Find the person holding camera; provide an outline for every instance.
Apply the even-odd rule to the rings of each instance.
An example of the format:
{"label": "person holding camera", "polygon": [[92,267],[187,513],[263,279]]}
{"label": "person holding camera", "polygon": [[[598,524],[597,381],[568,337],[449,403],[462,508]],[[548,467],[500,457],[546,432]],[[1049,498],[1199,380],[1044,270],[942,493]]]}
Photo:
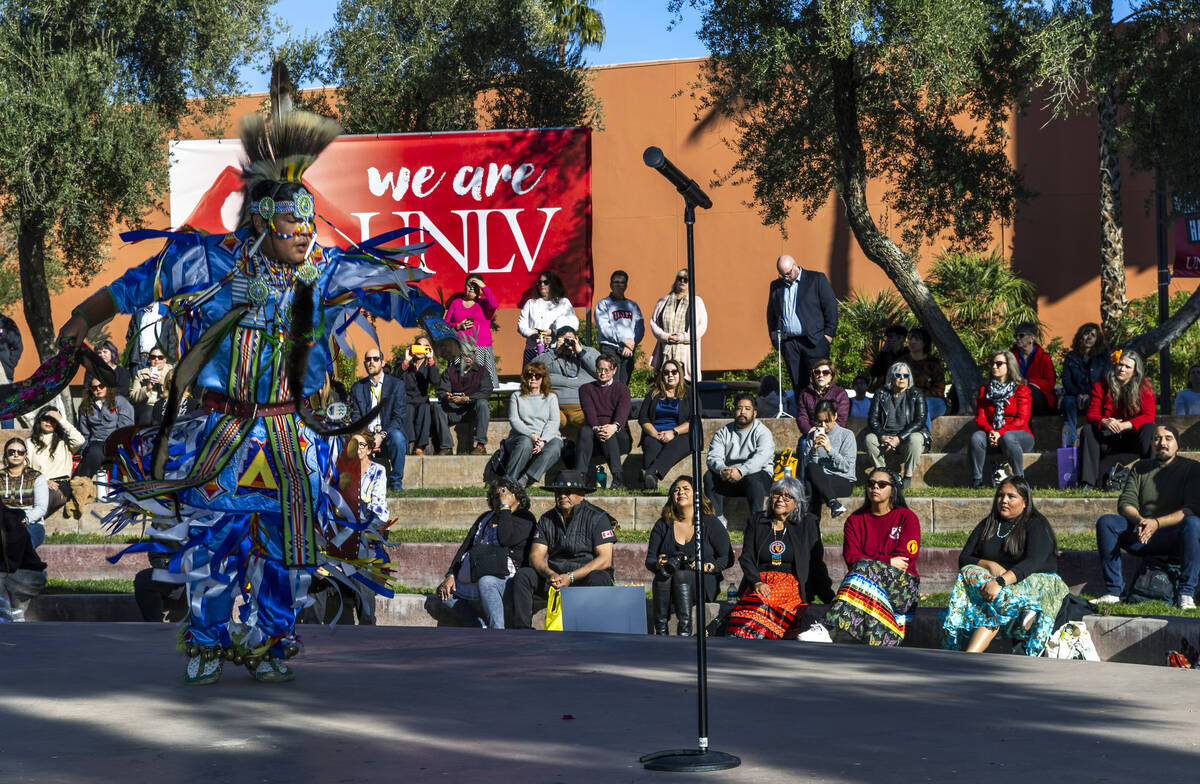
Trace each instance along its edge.
{"label": "person holding camera", "polygon": [[463,292],[451,296],[447,306],[444,319],[458,334],[462,342],[475,347],[476,361],[487,370],[494,388],[499,386],[493,347],[492,321],[499,304],[496,295],[487,287],[481,275],[471,273],[465,280]]}
{"label": "person holding camera", "polygon": [[802,458],[805,462],[804,480],[810,492],[812,506],[819,510],[820,503],[827,505],[833,518],[837,518],[847,511],[839,499],[851,494],[855,477],[857,446],[853,430],[839,425],[837,418],[837,407],[833,400],[824,399],[817,404],[815,414],[815,426],[811,439],[811,445],[803,454]]}
{"label": "person holding camera", "polygon": [[581,428],[586,422],[579,395],[580,387],[597,380],[597,362],[600,353],[594,348],[581,345],[574,327],[564,326],[557,331],[554,343],[537,356],[537,361],[545,365],[549,374],[550,384],[559,397],[560,421],[561,426],[573,425]]}
{"label": "person holding camera", "polygon": [[430,395],[431,388],[435,394],[441,379],[429,337],[422,335],[406,350],[403,358],[393,372],[404,384],[406,403],[404,426],[409,445],[416,455],[424,455],[431,442],[434,418]]}
{"label": "person holding camera", "polygon": [[159,401],[167,397],[166,376],[174,367],[166,362],[164,350],[156,346],[148,352],[148,366],[137,371],[133,378],[129,399],[134,409],[135,424],[141,428],[159,423],[154,420],[154,410]]}
{"label": "person holding camera", "polygon": [[[654,576],[652,589],[654,635],[667,635],[670,614],[673,608],[677,619],[679,636],[691,635],[695,601],[695,534],[694,497],[697,485],[691,476],[681,476],[672,483],[661,515],[651,531],[645,563],[646,567]],[[710,499],[701,495],[701,508],[704,536],[702,544],[704,556],[704,602],[714,602],[720,591],[721,573],[733,564],[733,553],[726,529],[715,516]]]}

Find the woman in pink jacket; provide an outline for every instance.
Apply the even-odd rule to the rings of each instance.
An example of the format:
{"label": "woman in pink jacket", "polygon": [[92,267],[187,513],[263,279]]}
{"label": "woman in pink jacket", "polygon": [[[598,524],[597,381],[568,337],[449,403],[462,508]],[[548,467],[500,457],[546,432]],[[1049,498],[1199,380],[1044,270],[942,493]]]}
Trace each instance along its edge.
{"label": "woman in pink jacket", "polygon": [[454,329],[464,341],[475,346],[476,361],[489,373],[494,388],[499,384],[493,347],[492,320],[498,305],[498,300],[478,274],[471,274],[465,280],[464,291],[451,297],[445,313],[445,322]]}

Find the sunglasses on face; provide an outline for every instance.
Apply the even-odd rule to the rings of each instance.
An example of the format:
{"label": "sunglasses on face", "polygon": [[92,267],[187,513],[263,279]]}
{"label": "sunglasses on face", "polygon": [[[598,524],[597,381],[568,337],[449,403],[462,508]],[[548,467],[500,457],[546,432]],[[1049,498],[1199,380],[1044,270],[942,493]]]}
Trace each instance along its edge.
{"label": "sunglasses on face", "polygon": [[100,384],[90,385],[89,389],[92,391],[100,391],[106,389],[106,386]]}
{"label": "sunglasses on face", "polygon": [[536,380],[540,379],[544,376],[539,373],[529,373],[524,376],[525,379],[530,380]]}
{"label": "sunglasses on face", "polygon": [[1003,367],[1007,365],[1007,360],[995,360],[991,363],[993,367]]}
{"label": "sunglasses on face", "polygon": [[911,374],[907,373],[894,372],[893,377],[897,379],[909,379]]}
{"label": "sunglasses on face", "polygon": [[832,371],[827,368],[822,368],[820,369],[816,369],[811,372],[813,376],[832,376]]}
{"label": "sunglasses on face", "polygon": [[537,281],[538,285],[549,285],[550,281],[543,279],[541,279]]}
{"label": "sunglasses on face", "polygon": [[868,480],[866,484],[868,488],[875,489],[880,489],[893,487],[891,481],[877,480]]}
{"label": "sunglasses on face", "polygon": [[5,453],[9,456],[24,456],[26,453],[26,451],[22,449],[8,449]]}
{"label": "sunglasses on face", "polygon": [[364,363],[374,363],[381,362],[381,357],[364,357]]}
{"label": "sunglasses on face", "polygon": [[162,355],[150,355],[149,358],[150,360],[155,361],[164,360],[166,356]]}
{"label": "sunglasses on face", "polygon": [[1031,337],[1032,335],[1031,333],[1023,332],[1015,333],[1015,338],[1019,340],[1023,339],[1027,337]]}
{"label": "sunglasses on face", "polygon": [[665,369],[662,371],[662,375],[667,376],[675,376],[679,375],[679,371],[676,369]]}
{"label": "sunglasses on face", "polygon": [[689,282],[689,277],[687,276],[677,276],[675,281],[682,282]]}

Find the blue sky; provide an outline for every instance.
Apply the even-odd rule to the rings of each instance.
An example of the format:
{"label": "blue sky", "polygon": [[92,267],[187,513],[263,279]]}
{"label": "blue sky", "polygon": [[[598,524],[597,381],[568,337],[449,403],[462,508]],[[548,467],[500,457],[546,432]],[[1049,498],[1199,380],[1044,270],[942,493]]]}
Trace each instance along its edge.
{"label": "blue sky", "polygon": [[[700,15],[688,6],[684,8],[682,22],[672,30],[667,30],[673,18],[668,12],[666,0],[600,0],[594,5],[602,14],[606,28],[606,41],[600,49],[589,48],[585,57],[590,64],[600,65],[705,56],[707,52],[695,35]],[[295,35],[323,33],[332,26],[338,0],[278,0],[273,13],[285,20]],[[253,71],[243,72],[243,80],[249,83],[249,92],[261,92],[267,89],[268,77]]]}

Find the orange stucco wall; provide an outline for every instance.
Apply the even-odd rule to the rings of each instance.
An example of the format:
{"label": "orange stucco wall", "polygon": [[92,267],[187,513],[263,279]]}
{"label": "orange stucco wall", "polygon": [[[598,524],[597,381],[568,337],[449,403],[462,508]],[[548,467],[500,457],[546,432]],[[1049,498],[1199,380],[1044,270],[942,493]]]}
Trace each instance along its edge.
{"label": "orange stucco wall", "polygon": [[[697,123],[687,88],[697,75],[701,60],[682,60],[597,68],[595,86],[604,106],[606,128],[593,134],[593,245],[597,298],[604,296],[610,271],[621,267],[630,273],[629,295],[641,303],[647,315],[686,260],[680,200],[666,181],[641,163],[643,148],[658,145],[675,164],[703,184],[730,166],[734,157],[721,139],[732,131],[725,122]],[[748,186],[709,189],[715,207],[699,213],[696,225],[697,291],[707,304],[711,324],[702,344],[706,370],[751,367],[770,349],[764,322],[765,294],[779,253],[791,253],[805,266],[826,272],[840,297],[855,289],[869,292],[892,287],[882,272],[862,256],[832,199],[811,221],[793,217],[785,241],[777,229],[763,227],[754,209],[745,205],[753,197]],[[1036,109],[1012,122],[1011,155],[1037,196],[1023,207],[1014,225],[996,227],[994,245],[1010,255],[1017,269],[1037,285],[1039,311],[1052,332],[1068,340],[1078,323],[1097,319],[1099,291],[1097,273],[1099,252],[1095,126],[1087,117],[1045,125],[1047,118]],[[1153,292],[1156,279],[1153,222],[1145,210],[1152,183],[1147,176],[1126,176],[1123,184],[1129,298]],[[516,311],[500,311],[497,346],[502,372],[516,373],[521,343],[515,329]],[[104,284],[141,258],[145,249],[121,247],[115,233],[111,264],[88,289]],[[53,298],[55,321],[60,324],[87,291],[67,290]],[[245,96],[231,114],[228,136],[242,114],[261,108],[262,96]],[[400,329],[380,332],[385,348],[409,337]],[[26,350],[18,374],[25,375],[36,366],[36,351]],[[127,320],[121,316],[109,329],[121,343]],[[167,215],[157,212],[148,218],[148,226],[166,227]],[[11,314],[23,323],[23,313],[16,307]]]}

